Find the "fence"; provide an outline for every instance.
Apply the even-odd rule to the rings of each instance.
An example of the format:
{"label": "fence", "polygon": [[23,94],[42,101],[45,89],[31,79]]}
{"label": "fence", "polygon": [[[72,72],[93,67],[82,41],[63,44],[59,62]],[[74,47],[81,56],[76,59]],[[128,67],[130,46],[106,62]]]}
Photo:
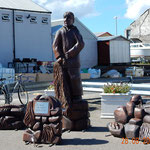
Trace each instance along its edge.
{"label": "fence", "polygon": [[[131,88],[131,90],[130,90],[132,95],[136,95],[137,94],[141,95],[150,96],[150,84],[130,84]],[[98,92],[102,93],[103,91],[103,86],[108,83],[104,82],[82,82],[83,90],[85,91]]]}

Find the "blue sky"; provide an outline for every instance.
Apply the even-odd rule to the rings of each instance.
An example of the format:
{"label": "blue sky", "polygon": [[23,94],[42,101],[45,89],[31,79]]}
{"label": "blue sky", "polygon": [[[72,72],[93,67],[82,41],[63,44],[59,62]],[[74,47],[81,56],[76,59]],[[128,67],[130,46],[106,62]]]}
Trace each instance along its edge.
{"label": "blue sky", "polygon": [[124,35],[124,30],[145,11],[149,8],[150,8],[150,0],[32,0],[50,11],[52,11],[52,20],[62,19],[63,13],[67,11],[70,11],[74,12],[75,16],[87,27],[93,32],[108,32],[114,35],[116,34],[116,21],[113,17],[117,16],[117,31],[118,35]]}
{"label": "blue sky", "polygon": [[128,27],[130,24],[130,23],[134,21],[133,19],[125,18],[124,15],[126,12],[126,5],[124,0],[96,0],[95,3],[95,10],[99,12],[100,14],[96,16],[92,16],[87,18],[87,17],[82,18],[81,21],[93,32],[108,32],[114,35],[116,34],[116,23],[115,16],[117,16],[117,31],[118,35],[124,35],[124,29]]}

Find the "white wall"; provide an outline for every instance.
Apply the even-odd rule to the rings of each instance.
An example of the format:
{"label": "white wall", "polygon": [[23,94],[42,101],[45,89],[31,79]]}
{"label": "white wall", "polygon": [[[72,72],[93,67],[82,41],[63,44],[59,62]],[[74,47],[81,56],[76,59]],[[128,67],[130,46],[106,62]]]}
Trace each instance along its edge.
{"label": "white wall", "polygon": [[97,65],[97,41],[94,39],[84,39],[85,45],[85,46],[81,52],[80,53],[81,68],[89,68],[94,66]]}
{"label": "white wall", "polygon": [[10,10],[0,10],[0,15],[1,16],[4,14],[9,14],[10,18],[10,20],[8,21],[2,21],[1,17],[0,16],[0,59],[0,63],[2,63],[3,67],[7,67],[8,66],[8,62],[12,62],[13,58],[13,34],[12,30],[13,32],[12,28],[13,30],[12,23],[12,11]]}
{"label": "white wall", "polygon": [[[31,12],[21,12],[17,11],[16,13],[15,11],[15,15],[22,15],[23,17],[23,22],[17,23],[19,22],[15,22],[15,26],[16,44],[16,58],[21,58],[19,59],[26,58],[35,58],[40,61],[48,61],[52,60],[51,41],[51,21],[50,14],[35,13]],[[29,18],[26,17],[30,14],[30,16],[34,16],[37,17],[37,23],[31,23]],[[48,24],[42,24],[42,17],[47,17],[48,19]]]}
{"label": "white wall", "polygon": [[130,48],[129,41],[120,39],[114,39],[116,40],[111,40],[110,43],[110,63],[129,63],[130,61]]}

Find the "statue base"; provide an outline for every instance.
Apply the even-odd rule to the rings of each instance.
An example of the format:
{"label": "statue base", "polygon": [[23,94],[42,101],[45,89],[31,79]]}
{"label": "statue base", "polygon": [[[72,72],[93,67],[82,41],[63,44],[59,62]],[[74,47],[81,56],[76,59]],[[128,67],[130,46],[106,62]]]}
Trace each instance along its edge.
{"label": "statue base", "polygon": [[90,116],[88,110],[88,105],[87,101],[81,100],[82,101],[77,101],[71,104],[70,105],[69,107],[64,109],[63,111],[62,126],[63,130],[79,131],[87,129],[90,125],[90,121],[89,118]]}

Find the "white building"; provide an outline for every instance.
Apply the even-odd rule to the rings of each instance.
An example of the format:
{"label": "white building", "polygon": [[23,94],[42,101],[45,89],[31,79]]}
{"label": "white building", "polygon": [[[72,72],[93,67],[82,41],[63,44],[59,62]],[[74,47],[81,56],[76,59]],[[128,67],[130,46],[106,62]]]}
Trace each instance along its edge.
{"label": "white building", "polygon": [[9,62],[13,62],[14,59],[17,58],[21,59],[26,58],[34,58],[40,61],[50,61],[52,57],[51,42],[51,12],[41,7],[30,0],[0,0],[0,54],[1,52],[0,59],[0,64],[1,62],[4,67],[7,67],[8,63]]}
{"label": "white building", "polygon": [[[85,43],[85,47],[83,49],[80,53],[81,67],[82,68],[89,68],[97,65],[97,38],[85,25],[80,22],[78,18],[75,18],[74,26],[75,25],[77,27],[81,34]],[[60,29],[63,25],[63,19],[60,20],[52,21],[51,26],[52,24],[52,39],[54,39],[55,34],[59,28]],[[53,58],[54,60],[54,56],[53,54]]]}
{"label": "white building", "polygon": [[137,43],[141,42],[144,43],[150,43],[150,8],[146,10],[140,17],[130,24],[130,26],[126,28],[125,33],[125,37],[126,37],[132,41],[132,42]]}
{"label": "white building", "polygon": [[98,65],[102,65],[119,64],[126,64],[130,63],[130,41],[124,37],[120,35],[121,36],[113,36],[99,37],[98,40]]}

